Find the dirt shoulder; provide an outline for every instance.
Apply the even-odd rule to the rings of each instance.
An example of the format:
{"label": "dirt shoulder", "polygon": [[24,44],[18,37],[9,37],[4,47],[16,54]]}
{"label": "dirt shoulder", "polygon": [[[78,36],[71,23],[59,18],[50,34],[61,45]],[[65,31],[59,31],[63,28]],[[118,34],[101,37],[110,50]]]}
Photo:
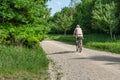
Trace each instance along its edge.
{"label": "dirt shoulder", "polygon": [[[50,40],[45,40],[41,42],[41,45],[49,57],[56,62],[56,65],[59,65],[62,70],[60,71],[63,73],[63,77],[62,75],[61,80],[120,80],[120,55],[108,53],[109,52],[97,51],[93,50],[84,48],[83,49],[82,53],[77,53],[75,50],[75,46],[73,45],[66,44],[61,42]],[[52,80],[56,80],[53,75],[52,79]],[[53,74],[52,71],[53,70],[49,71]],[[56,74],[54,74],[54,75],[58,75]],[[50,70],[51,68],[52,68],[51,66]]]}

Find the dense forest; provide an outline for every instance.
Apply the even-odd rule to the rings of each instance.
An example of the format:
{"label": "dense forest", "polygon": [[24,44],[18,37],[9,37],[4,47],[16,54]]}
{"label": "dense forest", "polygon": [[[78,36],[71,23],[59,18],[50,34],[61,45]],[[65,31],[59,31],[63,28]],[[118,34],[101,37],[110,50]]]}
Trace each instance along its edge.
{"label": "dense forest", "polygon": [[73,31],[76,25],[79,24],[80,24],[84,32],[84,33],[88,34],[93,33],[99,33],[108,35],[112,38],[118,35],[119,35],[120,31],[119,32],[120,26],[119,27],[120,23],[120,11],[119,6],[120,8],[120,4],[119,0],[80,0],[82,1],[78,0],[71,0],[71,6],[67,7],[65,7],[59,12],[55,13],[55,15],[51,17],[49,22],[52,29],[51,28],[51,33],[55,33],[53,34],[59,33],[57,34],[62,33],[64,33],[66,36],[66,33],[70,33],[69,34],[73,33]]}

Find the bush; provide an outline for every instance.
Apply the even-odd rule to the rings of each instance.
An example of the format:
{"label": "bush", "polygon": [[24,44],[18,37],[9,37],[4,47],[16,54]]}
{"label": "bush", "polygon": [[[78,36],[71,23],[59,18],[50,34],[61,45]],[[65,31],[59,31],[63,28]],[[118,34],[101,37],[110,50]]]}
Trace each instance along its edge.
{"label": "bush", "polygon": [[40,42],[40,41],[44,39],[44,37],[48,30],[46,29],[48,28],[42,25],[38,25],[30,24],[26,25],[18,26],[17,27],[9,23],[5,23],[7,24],[0,25],[0,34],[1,34],[0,38],[0,42],[1,44],[10,45],[20,45],[30,47],[32,47]]}

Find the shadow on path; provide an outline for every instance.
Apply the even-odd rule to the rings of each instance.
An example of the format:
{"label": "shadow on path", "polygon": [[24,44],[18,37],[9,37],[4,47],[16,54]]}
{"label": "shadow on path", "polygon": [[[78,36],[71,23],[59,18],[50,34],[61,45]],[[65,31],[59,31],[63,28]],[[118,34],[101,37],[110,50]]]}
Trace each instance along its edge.
{"label": "shadow on path", "polygon": [[116,57],[108,56],[91,56],[93,57],[89,57],[77,58],[71,58],[74,59],[79,59],[77,60],[86,59],[90,59],[96,61],[108,61],[112,63],[106,63],[106,65],[119,64],[120,64],[120,58]]}
{"label": "shadow on path", "polygon": [[48,55],[60,54],[64,54],[75,53],[77,51],[62,51],[60,52],[51,53]]}

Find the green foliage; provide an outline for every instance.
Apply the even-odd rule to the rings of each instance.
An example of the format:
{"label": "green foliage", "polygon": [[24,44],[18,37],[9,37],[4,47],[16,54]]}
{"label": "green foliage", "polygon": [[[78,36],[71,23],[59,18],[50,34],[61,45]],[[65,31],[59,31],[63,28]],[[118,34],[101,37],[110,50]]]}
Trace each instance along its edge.
{"label": "green foliage", "polygon": [[94,5],[94,1],[92,0],[83,0],[83,1],[76,5],[75,10],[76,8],[76,15],[75,13],[74,18],[75,20],[74,25],[79,24],[80,24],[82,28],[84,33],[88,33],[92,32],[91,26],[92,22],[91,24],[92,20],[92,12]]}
{"label": "green foliage", "polygon": [[120,25],[119,27],[120,23],[120,8],[119,10],[120,5],[120,1],[119,0],[115,0],[116,4],[116,9],[117,7],[116,13],[116,17],[118,17],[118,21],[119,21],[117,26],[116,30],[115,30],[117,34],[120,34]]}
{"label": "green foliage", "polygon": [[[48,64],[49,62],[46,56],[41,47],[37,46],[32,49],[20,47],[16,47],[10,46],[8,47],[4,46],[0,46],[0,78],[3,77],[5,77],[5,79],[6,80],[6,78],[10,78],[8,79],[13,80],[14,77],[14,80],[18,80],[19,78],[27,78],[27,80],[31,78],[37,78],[36,80],[39,80],[42,76],[46,76],[48,74],[45,74],[46,69],[48,68]],[[23,79],[19,79],[21,80],[23,80]],[[43,73],[44,71],[44,75]],[[30,79],[32,80],[34,79]],[[38,76],[40,77],[37,77]]]}
{"label": "green foliage", "polygon": [[47,0],[11,0],[0,0],[1,7],[0,8],[0,31],[1,35],[0,38],[0,42],[1,44],[14,45],[21,45],[31,47],[38,43],[39,41],[43,40],[45,35],[49,30],[47,20],[48,22],[49,14],[49,10],[47,8],[46,4]]}
{"label": "green foliage", "polygon": [[42,25],[31,24],[30,26],[30,24],[28,25],[14,26],[11,24],[6,24],[1,26],[0,27],[1,31],[0,32],[1,33],[0,42],[2,44],[9,45],[13,44],[11,45],[20,45],[30,47],[32,47],[38,43],[39,43],[39,41],[43,40],[47,31],[48,28],[46,26]]}
{"label": "green foliage", "polygon": [[93,27],[94,27],[101,30],[105,31],[105,32],[110,34],[112,39],[112,35],[113,31],[117,25],[118,24],[118,20],[115,15],[116,11],[115,4],[114,2],[107,4],[103,4],[100,2],[97,3],[96,1],[95,8],[93,11]]}
{"label": "green foliage", "polygon": [[[60,31],[63,32],[64,32],[65,36],[67,32],[69,30],[70,30],[73,20],[74,9],[72,8],[65,7],[60,11],[62,12],[57,12],[53,17],[50,22],[52,23],[49,23],[53,25],[51,27],[56,29],[56,33],[58,29]],[[51,30],[52,30],[52,29],[51,28]]]}
{"label": "green foliage", "polygon": [[[119,27],[120,23],[120,8],[119,10],[120,5],[120,1],[118,0],[71,0],[70,7],[67,8],[73,8],[72,12],[73,12],[72,22],[71,26],[70,26],[68,31],[72,31],[72,33],[74,29],[76,24],[80,24],[82,28],[84,33],[102,33],[109,34],[113,39],[113,35],[119,34],[120,32],[120,25]],[[54,34],[57,33],[62,32],[64,32],[62,31],[66,29],[62,27],[63,24],[65,23],[63,22],[68,23],[64,21],[66,20],[64,19],[68,19],[62,14],[66,14],[64,15],[68,16],[70,15],[65,12],[71,12],[66,10],[68,9],[64,9],[64,7],[61,12],[57,12],[51,19],[50,21],[53,23],[50,23],[51,27],[52,27],[51,29]],[[62,15],[62,19],[61,17]],[[56,23],[58,24],[55,24]]]}
{"label": "green foliage", "polygon": [[29,0],[11,0],[13,1],[9,0],[3,0],[5,1],[0,1],[1,6],[0,9],[0,22],[4,23],[5,22],[10,22],[16,24],[31,23],[36,22],[43,23],[44,21],[43,17],[44,18],[46,18],[49,13],[47,8],[45,6],[45,2],[44,4],[42,3],[44,0],[39,1]]}
{"label": "green foliage", "polygon": [[[120,33],[119,29],[120,27],[119,28],[120,20],[120,11],[119,7],[120,3],[118,0],[81,0],[81,1],[76,3],[75,6],[76,4],[75,8],[74,23],[72,25],[80,24],[82,28],[84,33],[103,33],[110,34],[112,37],[114,32],[114,34],[116,33]],[[75,3],[77,1],[79,0],[74,1],[76,0],[71,0],[71,2]],[[102,20],[101,20],[98,18],[102,18]],[[72,30],[74,28],[73,26]]]}

